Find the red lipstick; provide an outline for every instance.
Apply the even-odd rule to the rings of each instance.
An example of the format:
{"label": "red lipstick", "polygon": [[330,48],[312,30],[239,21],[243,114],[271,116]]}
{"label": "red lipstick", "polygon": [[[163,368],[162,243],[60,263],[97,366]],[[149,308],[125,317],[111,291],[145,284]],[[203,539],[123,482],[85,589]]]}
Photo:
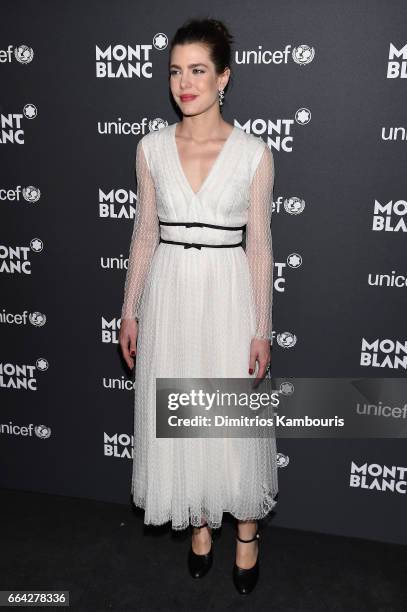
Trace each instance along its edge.
{"label": "red lipstick", "polygon": [[181,95],[180,98],[182,102],[185,102],[193,100],[197,97],[196,95],[184,94],[186,95]]}

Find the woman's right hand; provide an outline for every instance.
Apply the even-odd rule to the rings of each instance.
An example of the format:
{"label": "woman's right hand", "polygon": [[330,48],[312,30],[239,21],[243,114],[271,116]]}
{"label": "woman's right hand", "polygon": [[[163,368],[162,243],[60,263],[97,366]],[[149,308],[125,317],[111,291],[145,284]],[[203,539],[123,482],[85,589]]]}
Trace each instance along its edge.
{"label": "woman's right hand", "polygon": [[134,319],[122,319],[121,321],[119,337],[119,342],[123,356],[129,368],[132,370],[134,367],[136,352],[136,346],[138,331],[138,322]]}

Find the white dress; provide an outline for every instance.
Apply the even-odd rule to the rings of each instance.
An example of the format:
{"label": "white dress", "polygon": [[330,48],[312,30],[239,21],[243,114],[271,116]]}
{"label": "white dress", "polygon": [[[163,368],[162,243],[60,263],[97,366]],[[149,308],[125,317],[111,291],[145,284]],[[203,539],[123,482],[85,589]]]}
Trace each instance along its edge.
{"label": "white dress", "polygon": [[[271,339],[272,319],[272,264],[271,213],[274,178],[274,163],[271,151],[262,139],[234,126],[198,193],[193,191],[182,168],[175,137],[176,122],[147,134],[138,142],[136,155],[137,201],[121,318],[139,319],[135,377],[135,418],[133,472],[131,492],[135,505],[144,509],[144,524],[159,525],[171,521],[173,530],[181,530],[191,525],[200,526],[202,516],[213,529],[221,526],[223,512],[228,512],[239,520],[254,520],[264,518],[275,505],[278,488],[275,438],[155,438],[155,377],[178,378],[248,378],[250,343],[253,337]],[[236,244],[242,240],[243,230],[225,230],[212,228],[159,225],[159,221],[170,222],[200,222],[231,227],[246,225],[246,252],[241,246],[230,248],[192,248],[160,242],[160,238],[174,241],[205,244]]]}

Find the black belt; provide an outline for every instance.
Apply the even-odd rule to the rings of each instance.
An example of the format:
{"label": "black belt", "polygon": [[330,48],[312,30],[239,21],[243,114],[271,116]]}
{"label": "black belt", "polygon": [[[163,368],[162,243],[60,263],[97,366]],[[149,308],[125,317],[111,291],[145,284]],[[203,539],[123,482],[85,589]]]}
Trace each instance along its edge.
{"label": "black belt", "polygon": [[187,249],[193,247],[199,249],[201,249],[201,247],[224,248],[228,248],[242,246],[243,242],[238,243],[229,245],[222,244],[222,245],[203,244],[197,243],[190,243],[167,240],[165,240],[160,238],[160,242],[171,244],[184,245],[184,249]]}
{"label": "black belt", "polygon": [[[195,227],[207,227],[219,229],[230,230],[244,230],[246,227],[246,225],[236,227],[224,226],[209,224],[198,222],[169,222],[159,221],[160,225],[176,226]],[[229,245],[218,245],[195,243],[189,243],[176,241],[166,240],[160,237],[160,241],[169,244],[173,244],[184,245],[184,249],[193,248],[201,249],[201,247],[220,248],[229,248],[242,246],[243,242],[241,242]]]}

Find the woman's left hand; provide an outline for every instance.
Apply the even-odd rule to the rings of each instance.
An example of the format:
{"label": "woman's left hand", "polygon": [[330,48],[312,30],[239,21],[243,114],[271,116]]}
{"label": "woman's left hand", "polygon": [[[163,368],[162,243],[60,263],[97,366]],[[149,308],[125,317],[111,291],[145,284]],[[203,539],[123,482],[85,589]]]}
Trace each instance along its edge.
{"label": "woman's left hand", "polygon": [[257,375],[255,379],[256,382],[261,380],[265,375],[267,368],[271,361],[271,354],[270,343],[269,339],[252,338],[251,342],[250,351],[249,374],[253,374],[255,370],[256,360],[259,366]]}

